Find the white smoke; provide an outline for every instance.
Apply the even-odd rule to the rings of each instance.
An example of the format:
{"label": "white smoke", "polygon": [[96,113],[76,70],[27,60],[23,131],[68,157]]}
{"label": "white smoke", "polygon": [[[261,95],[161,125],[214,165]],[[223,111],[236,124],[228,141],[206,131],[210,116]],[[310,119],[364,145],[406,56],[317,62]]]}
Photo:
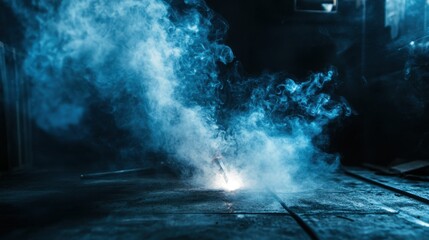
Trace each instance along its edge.
{"label": "white smoke", "polygon": [[[230,63],[233,59],[232,50],[221,42],[227,26],[201,1],[126,0],[122,1],[80,0],[63,1],[55,5],[42,0],[34,7],[40,11],[31,11],[27,7],[11,1],[12,6],[27,23],[28,55],[25,62],[25,70],[33,79],[32,99],[34,108],[34,117],[39,126],[47,131],[63,133],[72,126],[78,125],[94,95],[111,105],[118,126],[129,129],[147,146],[165,152],[179,163],[197,169],[196,175],[203,185],[212,186],[217,174],[211,160],[221,153],[230,173],[241,176],[244,185],[248,187],[262,183],[293,189],[311,176],[296,178],[312,172],[311,167],[328,169],[334,165],[325,164],[325,160],[336,157],[324,153],[313,143],[313,139],[321,134],[325,124],[349,111],[345,104],[331,100],[328,95],[320,93],[326,81],[332,81],[334,70],[324,74],[317,74],[306,82],[298,84],[289,79],[280,79],[275,75],[253,79],[244,79],[231,85],[240,106],[240,110],[224,107],[218,93],[227,81],[219,77],[218,65]],[[219,121],[218,111],[229,111],[229,118]],[[248,89],[249,97],[242,97]]]}

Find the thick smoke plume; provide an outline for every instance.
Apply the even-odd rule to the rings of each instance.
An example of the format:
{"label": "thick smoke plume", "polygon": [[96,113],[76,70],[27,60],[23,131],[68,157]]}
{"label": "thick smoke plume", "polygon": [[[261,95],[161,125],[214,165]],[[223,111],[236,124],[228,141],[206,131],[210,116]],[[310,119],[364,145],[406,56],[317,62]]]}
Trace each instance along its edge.
{"label": "thick smoke plume", "polygon": [[[262,182],[291,189],[296,185],[297,175],[301,175],[300,183],[315,168],[331,169],[335,165],[336,157],[322,152],[314,139],[322,139],[324,127],[334,119],[350,113],[344,101],[335,101],[322,91],[326,83],[335,79],[335,70],[331,69],[324,73],[313,74],[307,81],[299,83],[276,74],[269,74],[256,78],[236,77],[234,81],[227,77],[235,74],[220,74],[220,66],[231,63],[234,59],[231,49],[222,42],[228,26],[202,2],[197,0],[173,1],[154,0],[92,1],[83,0],[63,1],[56,3],[41,0],[27,5],[14,1],[9,2],[28,27],[25,72],[33,78],[32,99],[34,119],[41,128],[58,135],[63,135],[80,126],[82,119],[90,113],[89,107],[96,99],[109,105],[118,127],[130,130],[148,148],[166,153],[180,165],[194,169],[195,175],[204,180],[204,185],[211,186],[217,174],[211,159],[221,154],[229,172],[240,175],[247,187]],[[228,104],[225,100],[225,95],[231,96]]]}

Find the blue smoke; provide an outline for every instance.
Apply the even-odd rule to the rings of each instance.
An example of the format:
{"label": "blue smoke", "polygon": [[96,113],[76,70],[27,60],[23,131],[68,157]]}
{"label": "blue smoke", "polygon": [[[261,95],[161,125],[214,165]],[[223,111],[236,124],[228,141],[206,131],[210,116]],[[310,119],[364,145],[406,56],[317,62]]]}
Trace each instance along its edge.
{"label": "blue smoke", "polygon": [[[297,185],[295,181],[304,182],[304,178],[297,179],[298,174],[311,176],[312,168],[334,169],[337,156],[324,153],[314,142],[314,138],[321,138],[326,125],[339,117],[351,114],[348,105],[342,100],[335,101],[327,94],[323,93],[324,86],[335,77],[335,69],[312,75],[307,81],[300,83],[276,74],[267,74],[257,78],[240,77],[236,82],[221,78],[219,67],[235,60],[230,48],[222,42],[228,26],[209,9],[203,1],[126,0],[122,1],[78,0],[55,3],[41,0],[30,8],[16,1],[9,2],[27,24],[27,57],[25,61],[25,72],[33,78],[32,97],[34,119],[41,128],[58,135],[64,134],[80,124],[89,113],[91,103],[97,101],[108,102],[118,127],[127,129],[147,147],[164,152],[176,160],[177,164],[195,168],[206,185],[210,186],[216,174],[211,163],[214,156],[222,155],[229,171],[242,176],[248,186],[263,182],[292,189]],[[221,96],[226,91],[232,98],[232,104],[227,105]]]}

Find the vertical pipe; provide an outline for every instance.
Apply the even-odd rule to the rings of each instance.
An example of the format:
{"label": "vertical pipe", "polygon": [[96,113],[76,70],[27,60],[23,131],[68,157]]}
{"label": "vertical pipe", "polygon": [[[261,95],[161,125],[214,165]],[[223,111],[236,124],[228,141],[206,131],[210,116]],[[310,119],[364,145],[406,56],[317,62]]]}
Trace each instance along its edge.
{"label": "vertical pipe", "polygon": [[32,141],[31,143],[30,130],[30,122],[29,118],[30,116],[28,113],[29,110],[28,105],[28,85],[27,80],[22,72],[22,69],[20,69],[21,81],[22,103],[22,130],[23,134],[22,138],[24,139],[23,146],[23,158],[26,166],[29,167],[31,164],[31,159],[30,148]]}
{"label": "vertical pipe", "polygon": [[18,73],[17,60],[16,52],[15,49],[12,49],[13,66],[14,74],[13,84],[14,88],[15,111],[16,129],[16,138],[17,136],[16,142],[18,166],[16,167],[21,168],[24,164],[23,157],[23,153],[22,146],[23,148],[22,129],[22,116],[21,107],[22,103],[21,84],[21,77]]}
{"label": "vertical pipe", "polygon": [[26,102],[26,121],[28,145],[27,148],[27,158],[28,164],[30,167],[33,163],[33,135],[32,133],[33,129],[31,117],[32,116],[30,100],[30,80],[31,79],[26,76],[24,76],[25,81],[24,90],[25,88]]}
{"label": "vertical pipe", "polygon": [[1,41],[0,43],[0,56],[1,76],[0,76],[3,89],[3,93],[4,99],[3,97],[4,109],[5,116],[4,119],[5,119],[6,135],[7,160],[6,160],[8,165],[7,168],[10,169],[13,167],[12,157],[12,146],[11,141],[13,140],[11,134],[11,120],[9,112],[10,108],[10,101],[11,97],[10,95],[11,93],[8,78],[8,72],[6,64],[6,47]]}
{"label": "vertical pipe", "polygon": [[9,48],[0,41],[0,80],[1,94],[4,111],[5,143],[4,170],[12,170],[18,168],[29,167],[32,163],[32,139],[30,113],[28,101],[29,97],[29,88],[27,81],[22,71],[21,56],[14,48]]}
{"label": "vertical pipe", "polygon": [[4,148],[5,152],[2,155],[3,159],[0,159],[2,168],[2,170],[8,170],[10,167],[9,156],[8,158],[9,152],[9,146],[7,130],[7,115],[6,117],[7,108],[6,99],[7,101],[6,81],[6,77],[5,54],[5,50],[4,46],[2,42],[0,42],[0,79],[1,95],[2,99],[0,99],[0,102],[2,102],[3,106],[2,105],[3,111],[3,126],[0,126],[2,129],[4,126],[4,131],[5,135],[0,137],[3,138],[5,144]]}

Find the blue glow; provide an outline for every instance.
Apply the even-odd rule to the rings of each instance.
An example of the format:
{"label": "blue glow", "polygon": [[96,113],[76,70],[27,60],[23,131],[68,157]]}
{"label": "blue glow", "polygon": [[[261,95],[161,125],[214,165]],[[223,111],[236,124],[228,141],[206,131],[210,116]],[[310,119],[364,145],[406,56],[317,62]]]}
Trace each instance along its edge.
{"label": "blue glow", "polygon": [[[25,70],[33,79],[32,99],[35,121],[46,131],[58,132],[78,124],[88,111],[90,103],[96,99],[110,104],[118,126],[131,130],[144,144],[168,153],[180,163],[194,166],[201,171],[204,179],[212,178],[211,159],[219,152],[223,155],[227,167],[236,171],[245,179],[248,186],[264,182],[293,189],[312,176],[310,169],[315,166],[326,170],[335,168],[335,164],[327,164],[327,160],[337,157],[322,152],[313,142],[315,137],[320,137],[325,126],[334,119],[351,113],[345,102],[333,100],[331,96],[322,92],[326,84],[334,79],[336,70],[313,74],[306,82],[298,83],[291,79],[282,79],[278,74],[266,74],[257,78],[245,79],[233,83],[219,77],[219,64],[227,64],[235,59],[230,48],[222,43],[228,27],[202,1],[190,0],[173,8],[167,2],[159,0],[92,1],[75,0],[53,4],[48,1],[38,1],[37,8],[43,10],[36,13],[25,8],[17,1],[10,1],[13,7],[30,26],[27,33],[28,53],[25,63]],[[228,83],[237,104],[234,108],[225,107],[218,93]],[[134,99],[133,103],[122,101],[124,94]],[[228,113],[220,121],[219,112]],[[308,177],[297,177],[304,170]]]}

